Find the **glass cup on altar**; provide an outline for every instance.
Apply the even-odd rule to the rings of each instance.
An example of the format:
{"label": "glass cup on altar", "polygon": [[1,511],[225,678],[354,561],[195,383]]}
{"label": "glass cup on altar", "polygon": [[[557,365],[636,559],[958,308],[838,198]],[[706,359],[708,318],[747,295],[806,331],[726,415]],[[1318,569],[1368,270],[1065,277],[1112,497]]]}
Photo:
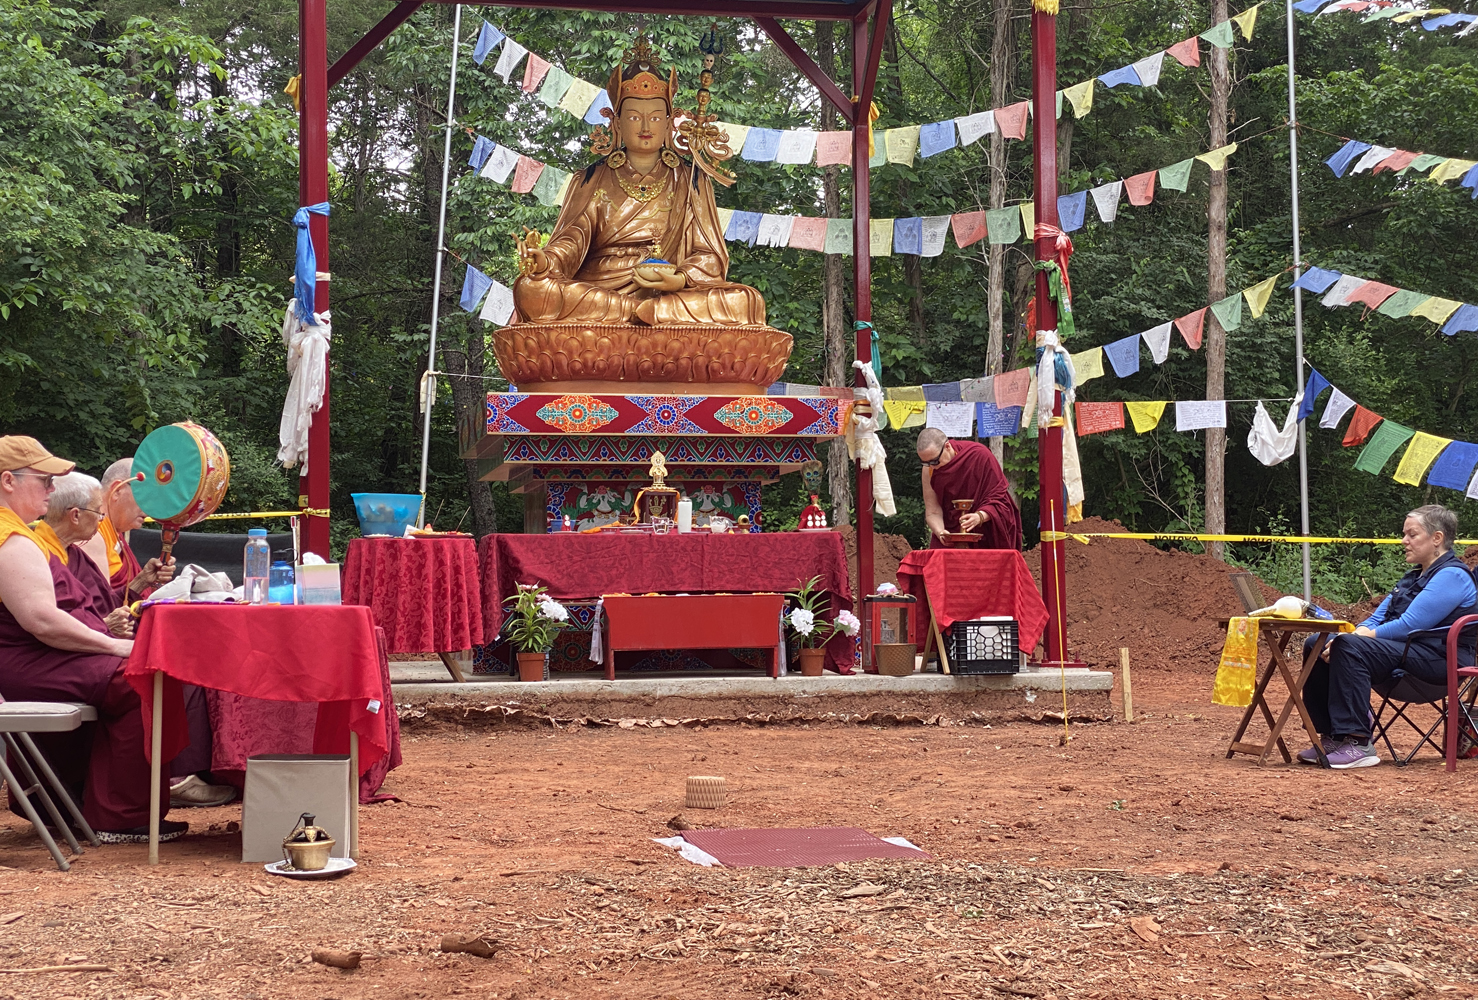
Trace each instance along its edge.
{"label": "glass cup on altar", "polygon": [[655,515],[652,519],[653,530],[655,534],[664,535],[669,533],[674,523],[672,519]]}

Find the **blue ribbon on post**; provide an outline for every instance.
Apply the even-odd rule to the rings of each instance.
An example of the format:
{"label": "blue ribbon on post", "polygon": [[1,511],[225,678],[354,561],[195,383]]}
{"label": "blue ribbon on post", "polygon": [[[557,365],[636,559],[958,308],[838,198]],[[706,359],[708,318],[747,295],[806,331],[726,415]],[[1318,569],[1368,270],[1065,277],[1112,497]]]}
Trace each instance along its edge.
{"label": "blue ribbon on post", "polygon": [[316,256],[309,229],[309,215],[314,214],[326,216],[330,214],[330,203],[321,203],[314,205],[302,207],[293,216],[293,224],[297,230],[295,276],[295,297],[297,301],[299,318],[308,325],[317,325],[313,317],[316,292]]}

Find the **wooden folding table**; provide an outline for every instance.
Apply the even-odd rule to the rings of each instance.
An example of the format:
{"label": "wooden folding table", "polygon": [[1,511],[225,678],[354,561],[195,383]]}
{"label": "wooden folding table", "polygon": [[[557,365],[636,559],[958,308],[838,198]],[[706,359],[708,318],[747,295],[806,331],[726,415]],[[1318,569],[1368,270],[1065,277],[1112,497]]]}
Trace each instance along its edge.
{"label": "wooden folding table", "polygon": [[[1320,766],[1328,767],[1320,739],[1302,699],[1302,691],[1331,635],[1349,631],[1349,623],[1319,619],[1285,619],[1269,617],[1259,619],[1259,635],[1269,650],[1269,656],[1256,681],[1251,702],[1244,712],[1226,754],[1228,760],[1238,753],[1258,756],[1260,764],[1265,762],[1276,745],[1286,764],[1294,759],[1281,735],[1293,711],[1297,712],[1317,754]],[[1310,634],[1318,636],[1303,659],[1300,671],[1295,675],[1285,649],[1294,637]],[[1288,689],[1288,697],[1276,721],[1266,698],[1266,689],[1275,673],[1281,676]],[[1270,730],[1265,744],[1244,742],[1243,738],[1256,711],[1260,711]],[[1219,624],[1225,629],[1228,620],[1223,619]]]}

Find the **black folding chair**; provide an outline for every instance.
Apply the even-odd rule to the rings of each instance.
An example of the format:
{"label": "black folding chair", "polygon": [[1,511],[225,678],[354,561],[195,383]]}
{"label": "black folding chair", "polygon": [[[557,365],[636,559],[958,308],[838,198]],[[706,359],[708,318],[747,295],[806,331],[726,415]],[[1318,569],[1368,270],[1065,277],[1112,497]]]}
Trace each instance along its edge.
{"label": "black folding chair", "polygon": [[[1449,770],[1454,769],[1458,734],[1478,743],[1478,730],[1475,726],[1474,702],[1478,695],[1478,670],[1471,664],[1458,664],[1459,643],[1462,633],[1478,630],[1478,614],[1461,618],[1449,627],[1415,631],[1408,636],[1403,655],[1404,661],[1413,640],[1426,636],[1445,636],[1449,676],[1442,682],[1432,683],[1414,677],[1398,667],[1387,681],[1372,686],[1380,701],[1373,715],[1372,741],[1382,740],[1395,763],[1404,766],[1426,745],[1447,759]],[[1401,720],[1418,735],[1417,743],[1404,757],[1395,750],[1390,738],[1390,729]],[[1425,728],[1408,713],[1413,706],[1429,706],[1436,711],[1438,719]],[[1440,728],[1445,737],[1440,744],[1434,737]]]}

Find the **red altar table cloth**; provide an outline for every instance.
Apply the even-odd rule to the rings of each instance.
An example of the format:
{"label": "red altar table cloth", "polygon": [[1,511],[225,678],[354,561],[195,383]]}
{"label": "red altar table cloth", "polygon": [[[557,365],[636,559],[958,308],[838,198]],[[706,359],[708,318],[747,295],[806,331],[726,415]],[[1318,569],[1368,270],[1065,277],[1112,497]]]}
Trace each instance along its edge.
{"label": "red altar table cloth", "polygon": [[184,683],[270,701],[318,703],[313,753],[348,754],[350,729],[360,736],[360,775],[370,771],[390,749],[389,721],[395,710],[386,698],[370,609],[359,606],[304,606],[205,604],[179,604],[148,607],[139,625],[132,654],[125,666],[125,677],[142,698],[145,731],[152,729],[154,672],[165,674],[162,758],[169,761],[189,743],[180,684]]}
{"label": "red altar table cloth", "polygon": [[1035,649],[1047,622],[1047,611],[1022,555],[1012,550],[966,549],[932,549],[912,552],[900,563],[898,574],[899,587],[932,609],[939,628],[944,629],[956,621],[993,616],[1008,616],[1019,622],[1019,648],[1029,654]]}
{"label": "red altar table cloth", "polygon": [[781,613],[785,603],[783,594],[708,594],[681,596],[659,595],[604,595],[604,609],[608,624],[604,659],[606,679],[614,679],[614,652],[631,650],[756,648],[768,650],[770,676],[778,678]]}
{"label": "red altar table cloth", "polygon": [[[515,593],[517,583],[543,583],[556,600],[590,599],[614,593],[790,592],[815,575],[829,602],[824,618],[829,619],[852,605],[845,554],[838,532],[795,532],[710,534],[704,533],[655,535],[604,533],[495,534],[482,537],[479,547],[483,584],[483,618],[487,637],[496,637],[505,616],[502,604]],[[828,666],[849,669],[852,663],[852,640],[839,634],[828,643]]]}
{"label": "red altar table cloth", "polygon": [[484,642],[482,596],[475,543],[471,538],[427,539],[351,539],[345,558],[342,581],[342,603],[369,606],[376,624],[385,630],[390,653],[461,651]]}

